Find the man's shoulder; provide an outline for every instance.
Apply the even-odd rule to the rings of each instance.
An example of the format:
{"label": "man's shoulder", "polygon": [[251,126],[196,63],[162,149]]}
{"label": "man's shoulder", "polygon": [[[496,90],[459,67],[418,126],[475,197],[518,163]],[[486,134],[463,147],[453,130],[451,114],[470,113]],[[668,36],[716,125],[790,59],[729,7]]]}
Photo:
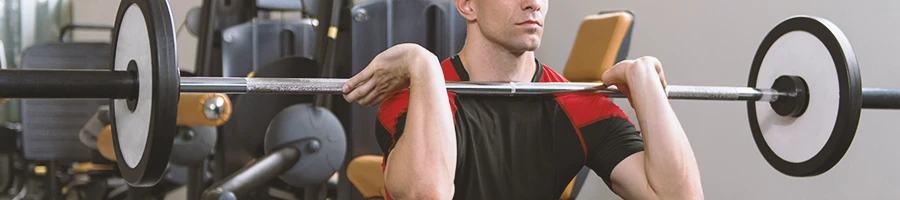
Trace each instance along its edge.
{"label": "man's shoulder", "polygon": [[379,124],[380,122],[382,126],[392,133],[396,130],[393,130],[401,115],[407,111],[409,94],[408,90],[404,90],[399,93],[391,96],[384,100],[378,108],[377,113],[377,118]]}
{"label": "man's shoulder", "polygon": [[[393,127],[394,124],[396,124],[398,119],[408,111],[410,92],[407,88],[385,99],[378,108],[377,112],[378,120],[383,126],[388,127]],[[451,92],[447,92],[449,98],[448,98],[452,113],[456,113],[455,93]]]}
{"label": "man's shoulder", "polygon": [[612,117],[618,117],[627,119],[627,117],[623,110],[605,95],[596,93],[568,93],[564,94],[557,94],[555,99],[559,105],[572,121],[574,125],[579,126],[586,125],[593,122]]}
{"label": "man's shoulder", "polygon": [[[576,126],[580,126],[611,117],[618,117],[627,119],[626,115],[607,95],[598,93],[563,93],[554,95],[557,102]],[[541,64],[543,71],[541,75],[540,82],[570,82],[567,79],[545,64]]]}
{"label": "man's shoulder", "polygon": [[453,59],[457,56],[456,55],[443,59],[440,64],[442,69],[443,76],[445,81],[460,81],[461,79],[460,75],[458,71],[454,62],[458,62]]}
{"label": "man's shoulder", "polygon": [[569,82],[566,78],[558,73],[546,64],[541,64],[540,66],[541,68],[539,72],[540,77],[539,82]]}

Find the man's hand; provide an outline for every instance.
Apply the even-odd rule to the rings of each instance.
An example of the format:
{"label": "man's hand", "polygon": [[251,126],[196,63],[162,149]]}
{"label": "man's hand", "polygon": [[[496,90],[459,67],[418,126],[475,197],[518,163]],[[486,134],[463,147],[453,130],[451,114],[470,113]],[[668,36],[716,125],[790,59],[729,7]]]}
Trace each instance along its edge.
{"label": "man's hand", "polygon": [[643,140],[645,144],[645,151],[633,154],[618,164],[613,170],[611,175],[613,190],[625,199],[704,199],[697,162],[687,137],[678,119],[670,105],[665,92],[666,83],[661,64],[655,57],[642,57],[635,60],[624,61],[617,64],[603,74],[602,78],[605,85],[614,85],[628,98],[637,115]]}
{"label": "man's hand", "polygon": [[424,67],[428,59],[437,59],[428,50],[418,45],[412,44],[401,44],[392,47],[379,54],[370,62],[368,66],[356,75],[349,79],[342,88],[344,98],[349,102],[357,102],[362,105],[371,106],[377,105],[387,98],[401,90],[409,87],[411,76],[411,68],[420,67]]}
{"label": "man's hand", "polygon": [[654,57],[645,56],[634,60],[626,60],[618,63],[612,67],[602,75],[601,79],[606,86],[616,86],[619,91],[631,100],[631,89],[629,86],[635,85],[635,81],[650,81],[655,82],[655,80],[645,80],[648,78],[657,78],[664,91],[666,84],[664,73],[660,61]]}

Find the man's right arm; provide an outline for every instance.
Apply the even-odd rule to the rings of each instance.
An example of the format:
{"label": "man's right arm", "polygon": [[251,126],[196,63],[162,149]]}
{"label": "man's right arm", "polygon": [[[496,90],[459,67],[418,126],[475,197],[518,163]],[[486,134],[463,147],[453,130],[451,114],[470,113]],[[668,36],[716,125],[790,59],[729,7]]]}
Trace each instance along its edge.
{"label": "man's right arm", "polygon": [[410,81],[408,105],[402,137],[398,138],[386,159],[385,174],[385,187],[393,199],[451,199],[454,192],[453,184],[454,180],[457,155],[456,138],[451,110],[440,65],[436,57],[425,49],[420,49],[416,51],[424,51],[409,54],[410,63],[409,68]]}

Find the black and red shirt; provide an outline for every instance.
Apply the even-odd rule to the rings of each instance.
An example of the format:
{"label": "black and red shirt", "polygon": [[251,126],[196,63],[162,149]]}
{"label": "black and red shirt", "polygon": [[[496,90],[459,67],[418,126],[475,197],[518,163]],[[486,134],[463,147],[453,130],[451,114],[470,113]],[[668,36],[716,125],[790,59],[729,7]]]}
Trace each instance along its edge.
{"label": "black and red shirt", "polygon": [[[570,182],[585,165],[593,170],[609,185],[610,173],[617,164],[625,158],[644,149],[644,144],[639,132],[619,107],[604,95],[593,93],[573,93],[532,96],[505,96],[465,95],[448,92],[456,133],[458,154],[455,179],[455,199],[558,199]],[[385,157],[385,163],[396,142],[403,135],[410,91],[406,90],[385,100],[379,108],[376,126],[376,137]],[[468,74],[457,55],[441,62],[445,81],[468,81]],[[569,82],[547,66],[535,61],[538,67],[531,82]]]}

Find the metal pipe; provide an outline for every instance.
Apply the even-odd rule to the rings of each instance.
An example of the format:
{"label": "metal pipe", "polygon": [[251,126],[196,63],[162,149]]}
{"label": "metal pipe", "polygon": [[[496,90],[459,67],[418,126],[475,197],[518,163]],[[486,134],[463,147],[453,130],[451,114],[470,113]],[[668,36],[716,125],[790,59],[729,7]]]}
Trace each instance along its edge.
{"label": "metal pipe", "polygon": [[201,161],[198,163],[192,164],[188,166],[187,179],[187,185],[186,183],[187,191],[187,199],[200,199],[203,191],[205,187],[204,186],[205,165],[205,161]]}
{"label": "metal pipe", "polygon": [[862,108],[887,109],[900,109],[900,89],[888,88],[862,88]]}
{"label": "metal pipe", "polygon": [[228,199],[235,199],[246,195],[251,191],[257,189],[269,181],[277,177],[298,163],[301,155],[299,151],[292,147],[286,147],[274,152],[259,159],[254,163],[245,167],[226,178],[216,183],[204,192],[203,199],[211,200]]}
{"label": "metal pipe", "polygon": [[137,82],[136,78],[130,72],[122,71],[78,70],[0,70],[0,98],[53,98],[76,99],[124,99],[129,98],[136,94]]}
{"label": "metal pipe", "polygon": [[223,77],[181,77],[180,88],[181,92],[210,93],[218,93],[241,94],[248,92],[247,82],[247,78]]}
{"label": "metal pipe", "polygon": [[[241,94],[246,93],[296,94],[341,94],[341,88],[348,79],[296,78],[250,78],[224,77],[182,77],[181,92],[217,92]],[[446,88],[458,94],[481,95],[536,95],[572,92],[586,92],[603,93],[615,98],[626,97],[613,87],[607,89],[604,85],[597,83],[494,83],[470,82],[446,82]],[[761,89],[745,87],[705,86],[685,86],[671,85],[666,88],[669,99],[718,100],[759,101],[773,102],[780,96],[791,96],[772,89]]]}
{"label": "metal pipe", "polygon": [[704,100],[729,100],[752,101],[757,101],[774,102],[780,96],[793,96],[789,94],[782,93],[773,89],[763,89],[744,87],[733,87],[711,86],[681,86],[673,85],[666,88],[669,99],[681,99]]}
{"label": "metal pipe", "polygon": [[58,161],[50,161],[45,172],[46,180],[48,184],[47,191],[47,195],[46,199],[55,200],[62,199],[60,178],[58,176],[59,165]]}

